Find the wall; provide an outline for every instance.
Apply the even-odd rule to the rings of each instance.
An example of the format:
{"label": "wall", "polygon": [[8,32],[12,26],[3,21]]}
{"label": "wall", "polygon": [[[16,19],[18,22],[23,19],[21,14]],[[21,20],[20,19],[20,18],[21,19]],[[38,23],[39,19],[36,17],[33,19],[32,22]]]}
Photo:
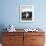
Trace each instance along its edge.
{"label": "wall", "polygon": [[[0,26],[2,24],[6,26],[10,24],[12,24],[17,28],[25,28],[34,27],[38,27],[39,25],[43,27],[46,27],[46,20],[45,22],[46,18],[46,5],[45,7],[46,1],[44,0],[40,1],[42,0],[27,0],[29,1],[25,0],[1,0],[1,9],[0,22]],[[22,4],[30,5],[34,5],[34,11],[35,15],[34,13],[35,17],[35,22],[29,23],[21,23],[19,20],[19,5],[24,5]]]}
{"label": "wall", "polygon": [[[39,25],[46,28],[46,20],[45,22],[46,18],[46,5],[45,7],[46,1],[44,0],[40,1],[42,0],[27,0],[29,1],[25,0],[1,0],[1,9],[0,22],[0,26],[2,24],[6,26],[10,24],[12,24],[17,28],[25,28],[34,27],[38,27]],[[19,5],[24,5],[22,4],[30,5],[34,5],[34,11],[35,15],[34,13],[35,17],[35,22],[29,23],[21,23],[19,20]]]}

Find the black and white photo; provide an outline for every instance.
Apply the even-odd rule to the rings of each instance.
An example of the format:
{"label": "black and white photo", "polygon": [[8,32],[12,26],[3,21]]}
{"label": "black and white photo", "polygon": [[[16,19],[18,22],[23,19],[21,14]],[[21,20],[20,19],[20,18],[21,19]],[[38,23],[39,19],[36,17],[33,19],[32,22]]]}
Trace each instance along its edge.
{"label": "black and white photo", "polygon": [[34,18],[34,10],[32,5],[21,5],[20,8],[20,22],[32,22]]}

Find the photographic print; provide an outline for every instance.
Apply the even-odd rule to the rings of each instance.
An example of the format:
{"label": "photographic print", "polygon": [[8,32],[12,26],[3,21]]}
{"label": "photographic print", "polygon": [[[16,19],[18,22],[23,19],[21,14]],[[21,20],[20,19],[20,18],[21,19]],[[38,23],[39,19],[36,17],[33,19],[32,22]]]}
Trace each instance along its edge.
{"label": "photographic print", "polygon": [[32,5],[21,5],[20,8],[20,22],[30,22],[34,21],[34,10]]}

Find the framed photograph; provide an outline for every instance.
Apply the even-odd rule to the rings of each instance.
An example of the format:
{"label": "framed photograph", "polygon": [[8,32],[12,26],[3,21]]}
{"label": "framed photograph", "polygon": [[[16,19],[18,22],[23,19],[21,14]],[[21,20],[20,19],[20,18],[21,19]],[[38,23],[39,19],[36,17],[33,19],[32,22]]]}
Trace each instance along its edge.
{"label": "framed photograph", "polygon": [[35,17],[34,16],[34,6],[32,5],[20,5],[20,22],[33,22]]}

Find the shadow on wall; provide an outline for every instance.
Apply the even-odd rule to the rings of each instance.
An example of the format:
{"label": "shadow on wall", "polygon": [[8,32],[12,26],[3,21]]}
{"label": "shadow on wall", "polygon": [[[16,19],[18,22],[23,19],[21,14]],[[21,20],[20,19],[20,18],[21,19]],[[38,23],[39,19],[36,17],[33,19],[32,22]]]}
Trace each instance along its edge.
{"label": "shadow on wall", "polygon": [[4,28],[6,28],[4,24],[0,24],[0,43],[2,43],[2,38],[3,34],[1,34],[7,30],[4,30]]}

